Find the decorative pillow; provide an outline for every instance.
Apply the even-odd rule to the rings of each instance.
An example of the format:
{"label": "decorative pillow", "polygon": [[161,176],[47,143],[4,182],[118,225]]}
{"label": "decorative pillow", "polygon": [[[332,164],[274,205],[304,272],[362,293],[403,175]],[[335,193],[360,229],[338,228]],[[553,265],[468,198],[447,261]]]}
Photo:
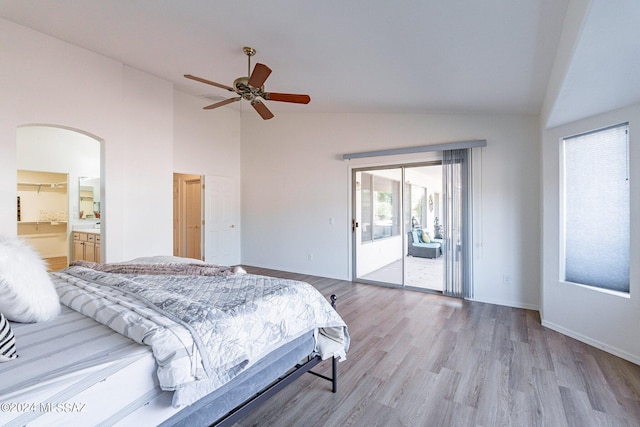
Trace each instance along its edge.
{"label": "decorative pillow", "polygon": [[15,339],[11,327],[9,323],[0,311],[0,362],[5,362],[14,359],[18,357],[16,350]]}
{"label": "decorative pillow", "polygon": [[0,310],[8,320],[25,323],[30,323],[49,320],[54,318],[60,313],[60,301],[54,286],[46,270],[46,263],[40,257],[38,253],[22,240],[17,238],[0,237]]}
{"label": "decorative pillow", "polygon": [[431,243],[431,239],[429,235],[426,231],[423,230],[421,236],[423,243]]}

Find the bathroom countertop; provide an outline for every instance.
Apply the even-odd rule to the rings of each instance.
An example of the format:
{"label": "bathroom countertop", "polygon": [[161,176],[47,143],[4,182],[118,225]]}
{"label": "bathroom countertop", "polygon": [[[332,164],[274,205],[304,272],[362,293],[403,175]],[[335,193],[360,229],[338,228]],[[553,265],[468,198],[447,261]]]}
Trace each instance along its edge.
{"label": "bathroom countertop", "polygon": [[75,228],[74,227],[73,232],[81,232],[86,233],[99,234],[101,233],[101,229],[89,228]]}

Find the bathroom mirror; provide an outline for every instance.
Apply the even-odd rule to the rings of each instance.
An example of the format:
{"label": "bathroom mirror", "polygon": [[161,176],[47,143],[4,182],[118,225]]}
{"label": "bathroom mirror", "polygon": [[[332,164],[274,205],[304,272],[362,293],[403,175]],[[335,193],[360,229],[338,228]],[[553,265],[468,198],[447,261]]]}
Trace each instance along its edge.
{"label": "bathroom mirror", "polygon": [[79,204],[78,215],[80,219],[98,219],[101,217],[100,204],[100,177],[80,177],[78,186]]}

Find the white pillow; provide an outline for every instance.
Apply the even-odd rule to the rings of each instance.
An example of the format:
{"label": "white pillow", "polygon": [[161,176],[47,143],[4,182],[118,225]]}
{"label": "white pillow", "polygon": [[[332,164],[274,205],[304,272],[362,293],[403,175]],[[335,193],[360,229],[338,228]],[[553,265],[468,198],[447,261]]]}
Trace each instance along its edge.
{"label": "white pillow", "polygon": [[60,312],[59,298],[54,286],[46,270],[46,263],[40,257],[38,253],[22,240],[17,238],[9,238],[0,236],[0,310],[8,320],[25,323],[30,323],[44,321],[55,318]]}

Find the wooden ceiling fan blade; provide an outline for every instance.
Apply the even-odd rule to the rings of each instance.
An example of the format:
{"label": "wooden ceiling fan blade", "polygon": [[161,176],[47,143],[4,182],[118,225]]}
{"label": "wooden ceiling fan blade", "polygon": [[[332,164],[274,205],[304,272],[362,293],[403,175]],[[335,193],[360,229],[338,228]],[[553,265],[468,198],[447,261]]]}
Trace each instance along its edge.
{"label": "wooden ceiling fan blade", "polygon": [[264,98],[268,100],[293,103],[308,104],[310,101],[310,96],[305,94],[299,94],[277,93],[270,92],[264,94]]}
{"label": "wooden ceiling fan blade", "polygon": [[233,88],[229,86],[215,82],[199,77],[188,74],[185,74],[184,77],[192,80],[207,84],[214,86],[234,92]]}
{"label": "wooden ceiling fan blade", "polygon": [[241,100],[241,97],[236,97],[234,98],[230,98],[213,104],[203,107],[203,109],[208,109],[206,110],[218,108],[231,103],[234,102]]}
{"label": "wooden ceiling fan blade", "polygon": [[258,100],[253,100],[251,104],[258,114],[265,120],[266,120],[270,119],[274,117],[273,113],[269,110],[265,104]]}
{"label": "wooden ceiling fan blade", "polygon": [[270,68],[263,64],[257,63],[254,68],[253,72],[252,72],[248,82],[249,85],[255,88],[261,88],[268,77],[272,71]]}

